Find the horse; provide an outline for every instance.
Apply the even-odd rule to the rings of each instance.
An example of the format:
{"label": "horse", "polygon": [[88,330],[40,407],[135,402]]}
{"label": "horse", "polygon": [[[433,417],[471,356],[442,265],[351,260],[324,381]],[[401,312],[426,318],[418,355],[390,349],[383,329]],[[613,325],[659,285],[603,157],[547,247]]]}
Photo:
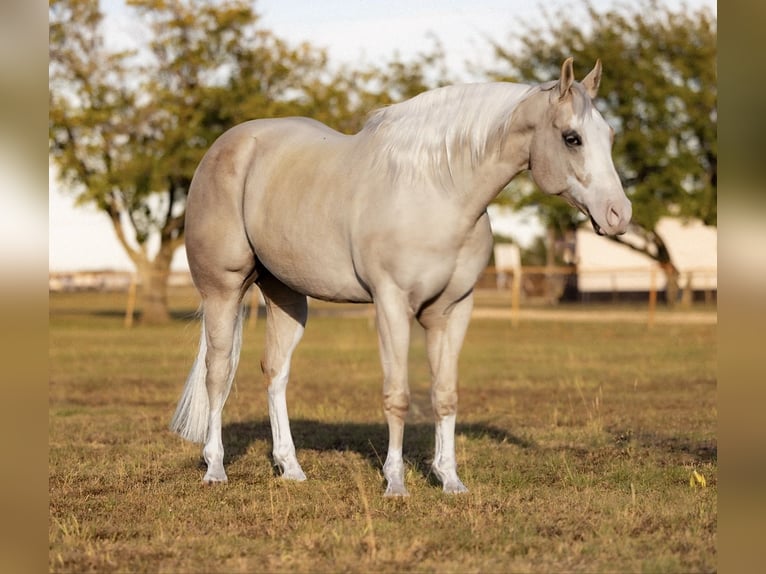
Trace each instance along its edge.
{"label": "horse", "polygon": [[266,306],[266,334],[261,369],[267,384],[274,463],[285,480],[302,481],[307,479],[298,461],[289,423],[286,395],[292,355],[304,331],[308,314],[307,297],[334,302],[374,303],[383,381],[383,406],[389,434],[387,455],[383,467],[387,496],[406,496],[403,435],[410,399],[407,368],[411,324],[416,319],[425,330],[435,428],[435,446],[432,471],[446,493],[467,492],[457,473],[454,438],[457,408],[458,357],[472,312],[474,287],[491,254],[492,235],[486,209],[495,196],[518,174],[526,169],[542,192],[560,196],[589,217],[597,234],[624,234],[633,213],[611,158],[613,132],[594,105],[602,71],[600,59],[581,82],[575,82],[572,57],[562,63],[559,79],[536,85],[501,82],[447,86],[421,93],[409,100],[373,111],[358,134],[345,135],[309,118],[256,119],[226,130],[207,150],[191,181],[186,210],[185,241],[191,276],[201,297],[202,331],[198,352],[169,427],[186,439],[204,444],[202,453],[207,466],[203,483],[226,483],[222,437],[222,411],[233,383],[241,348],[244,296],[254,282],[261,290]]}

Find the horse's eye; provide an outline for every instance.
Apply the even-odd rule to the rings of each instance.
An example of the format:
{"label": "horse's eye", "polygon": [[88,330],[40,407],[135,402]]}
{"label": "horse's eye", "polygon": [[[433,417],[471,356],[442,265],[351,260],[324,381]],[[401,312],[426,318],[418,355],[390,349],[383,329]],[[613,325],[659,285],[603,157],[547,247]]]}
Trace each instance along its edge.
{"label": "horse's eye", "polygon": [[565,144],[570,147],[576,147],[582,145],[582,141],[580,135],[575,131],[567,131],[562,134]]}

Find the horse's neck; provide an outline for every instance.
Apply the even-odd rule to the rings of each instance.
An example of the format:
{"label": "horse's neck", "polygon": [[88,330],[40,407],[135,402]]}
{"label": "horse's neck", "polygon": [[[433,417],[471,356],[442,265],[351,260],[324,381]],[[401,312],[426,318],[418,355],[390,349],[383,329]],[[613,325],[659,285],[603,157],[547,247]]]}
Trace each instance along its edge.
{"label": "horse's neck", "polygon": [[496,153],[489,154],[482,163],[469,173],[470,181],[464,181],[465,196],[471,210],[480,213],[484,211],[497,195],[504,188],[520,173],[530,167],[530,149],[533,132],[542,112],[541,102],[544,97],[538,93],[523,101],[513,113],[512,119]]}
{"label": "horse's neck", "polygon": [[519,157],[507,161],[489,160],[473,172],[470,183],[464,186],[465,191],[462,196],[466,209],[477,216],[487,209],[489,205],[514,177],[527,168],[529,160]]}
{"label": "horse's neck", "polygon": [[[439,195],[446,201],[461,201],[463,211],[482,213],[499,192],[520,172],[528,168],[531,135],[541,109],[539,92],[527,86],[516,85],[512,87],[491,84],[482,86],[456,87],[451,91],[438,90],[373,114],[363,130],[354,138],[354,150],[364,162],[369,162],[370,171],[390,180],[393,184],[410,189],[429,188],[447,192]],[[435,100],[437,104],[443,99],[448,100],[448,108],[457,118],[441,113],[435,117],[426,104]],[[503,97],[512,99],[513,106],[500,106]],[[482,102],[493,102],[483,108]],[[456,104],[462,104],[463,109],[457,109]]]}

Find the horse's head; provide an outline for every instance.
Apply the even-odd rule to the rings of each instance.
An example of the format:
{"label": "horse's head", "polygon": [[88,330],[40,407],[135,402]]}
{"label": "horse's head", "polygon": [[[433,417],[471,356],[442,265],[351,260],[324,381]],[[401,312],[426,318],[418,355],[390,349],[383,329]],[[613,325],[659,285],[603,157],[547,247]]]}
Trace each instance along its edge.
{"label": "horse's head", "polygon": [[615,235],[625,233],[632,214],[631,202],[626,197],[612,160],[611,151],[613,132],[592,103],[599,86],[601,74],[601,64],[598,60],[593,70],[580,83],[575,82],[571,57],[562,64],[560,81],[547,87],[548,105],[541,121],[536,126],[530,149],[530,169],[534,181],[546,194],[559,195],[590,217],[595,231],[600,234]]}

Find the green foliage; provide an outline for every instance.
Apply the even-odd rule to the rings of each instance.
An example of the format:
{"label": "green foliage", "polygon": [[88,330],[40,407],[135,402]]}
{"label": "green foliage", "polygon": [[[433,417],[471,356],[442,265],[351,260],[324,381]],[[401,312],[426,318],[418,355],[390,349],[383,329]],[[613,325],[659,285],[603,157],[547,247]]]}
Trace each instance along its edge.
{"label": "green foliage", "polygon": [[[67,189],[75,193],[78,203],[95,205],[110,217],[118,239],[142,273],[165,274],[175,249],[182,243],[185,199],[196,164],[215,138],[233,125],[252,118],[297,115],[312,117],[348,134],[359,130],[370,110],[454,81],[446,69],[444,49],[436,39],[431,50],[405,61],[396,54],[384,66],[332,67],[325,52],[306,44],[292,46],[258,25],[258,16],[249,0],[178,0],[129,0],[128,5],[140,15],[146,40],[133,51],[111,51],[104,41],[103,16],[92,0],[51,0],[49,6],[50,33],[49,152]],[[615,161],[634,206],[635,229],[646,237],[649,253],[665,264],[672,263],[654,225],[667,213],[698,217],[709,224],[716,224],[717,156],[716,21],[707,11],[672,10],[653,0],[643,0],[636,6],[626,4],[601,12],[583,0],[584,18],[571,18],[572,6],[547,14],[542,25],[527,24],[511,49],[495,44],[501,71],[492,72],[493,79],[538,82],[557,77],[564,57],[574,55],[579,78],[601,57],[605,68],[598,105],[616,130]],[[583,218],[558,199],[541,196],[528,179],[520,178],[498,200],[520,208],[537,204],[548,225],[561,235],[577,226]],[[160,240],[156,255],[149,249],[151,237]],[[151,298],[164,306],[164,296]]]}
{"label": "green foliage", "polygon": [[334,71],[329,79],[312,86],[310,106],[304,110],[304,114],[320,121],[344,133],[356,133],[361,129],[369,113],[374,109],[411,98],[424,91],[451,83],[451,77],[446,67],[445,54],[443,48],[438,40],[434,40],[433,48],[407,61],[402,61],[396,56],[381,65],[370,65],[354,67],[345,65]]}
{"label": "green foliage", "polygon": [[[346,133],[358,131],[370,109],[412,96],[445,81],[443,49],[436,43],[434,50],[406,63],[395,60],[381,68],[331,70],[325,53],[305,43],[295,47],[258,26],[258,16],[249,0],[204,1],[128,0],[128,5],[138,13],[147,39],[133,51],[113,51],[106,46],[100,5],[89,0],[50,0],[49,134],[50,154],[67,189],[75,193],[78,204],[93,204],[109,216],[118,239],[148,284],[164,291],[164,280],[175,249],[182,244],[186,195],[196,166],[212,141],[227,129],[248,119],[287,116],[310,116]],[[167,319],[165,294],[146,294],[158,307],[156,315]],[[159,251],[151,251],[152,238],[158,239]]]}
{"label": "green foliage", "polygon": [[135,260],[151,258],[144,246],[153,234],[159,233],[162,245],[173,250],[182,240],[185,196],[197,163],[215,137],[257,110],[259,117],[293,112],[299,95],[287,96],[288,87],[299,84],[296,78],[310,78],[324,60],[323,54],[303,47],[293,50],[268,33],[254,29],[257,18],[249,1],[233,0],[223,2],[132,0],[128,4],[138,11],[148,33],[148,41],[135,52],[111,52],[106,48],[97,3],[78,0],[53,0],[50,5],[51,49],[50,131],[51,153],[65,182],[78,193],[78,202],[94,203],[110,215],[123,245]]}
{"label": "green foliage", "polygon": [[[667,214],[696,217],[711,225],[717,224],[717,162],[716,19],[708,10],[689,11],[686,7],[674,10],[655,0],[643,0],[637,4],[621,4],[601,12],[586,0],[578,6],[585,17],[573,19],[572,14],[578,7],[567,6],[546,14],[542,24],[527,24],[519,38],[520,46],[508,49],[498,43],[495,48],[502,70],[493,72],[493,77],[528,82],[542,82],[558,76],[561,64],[566,57],[575,56],[576,77],[583,77],[599,57],[604,69],[597,105],[616,132],[613,153],[626,190],[633,202],[633,220],[651,241],[658,219]],[[544,220],[559,228],[567,219],[564,208],[548,204],[538,192],[529,197],[524,193],[516,193],[520,207],[539,201]],[[576,225],[579,219],[570,215],[569,224]]]}

